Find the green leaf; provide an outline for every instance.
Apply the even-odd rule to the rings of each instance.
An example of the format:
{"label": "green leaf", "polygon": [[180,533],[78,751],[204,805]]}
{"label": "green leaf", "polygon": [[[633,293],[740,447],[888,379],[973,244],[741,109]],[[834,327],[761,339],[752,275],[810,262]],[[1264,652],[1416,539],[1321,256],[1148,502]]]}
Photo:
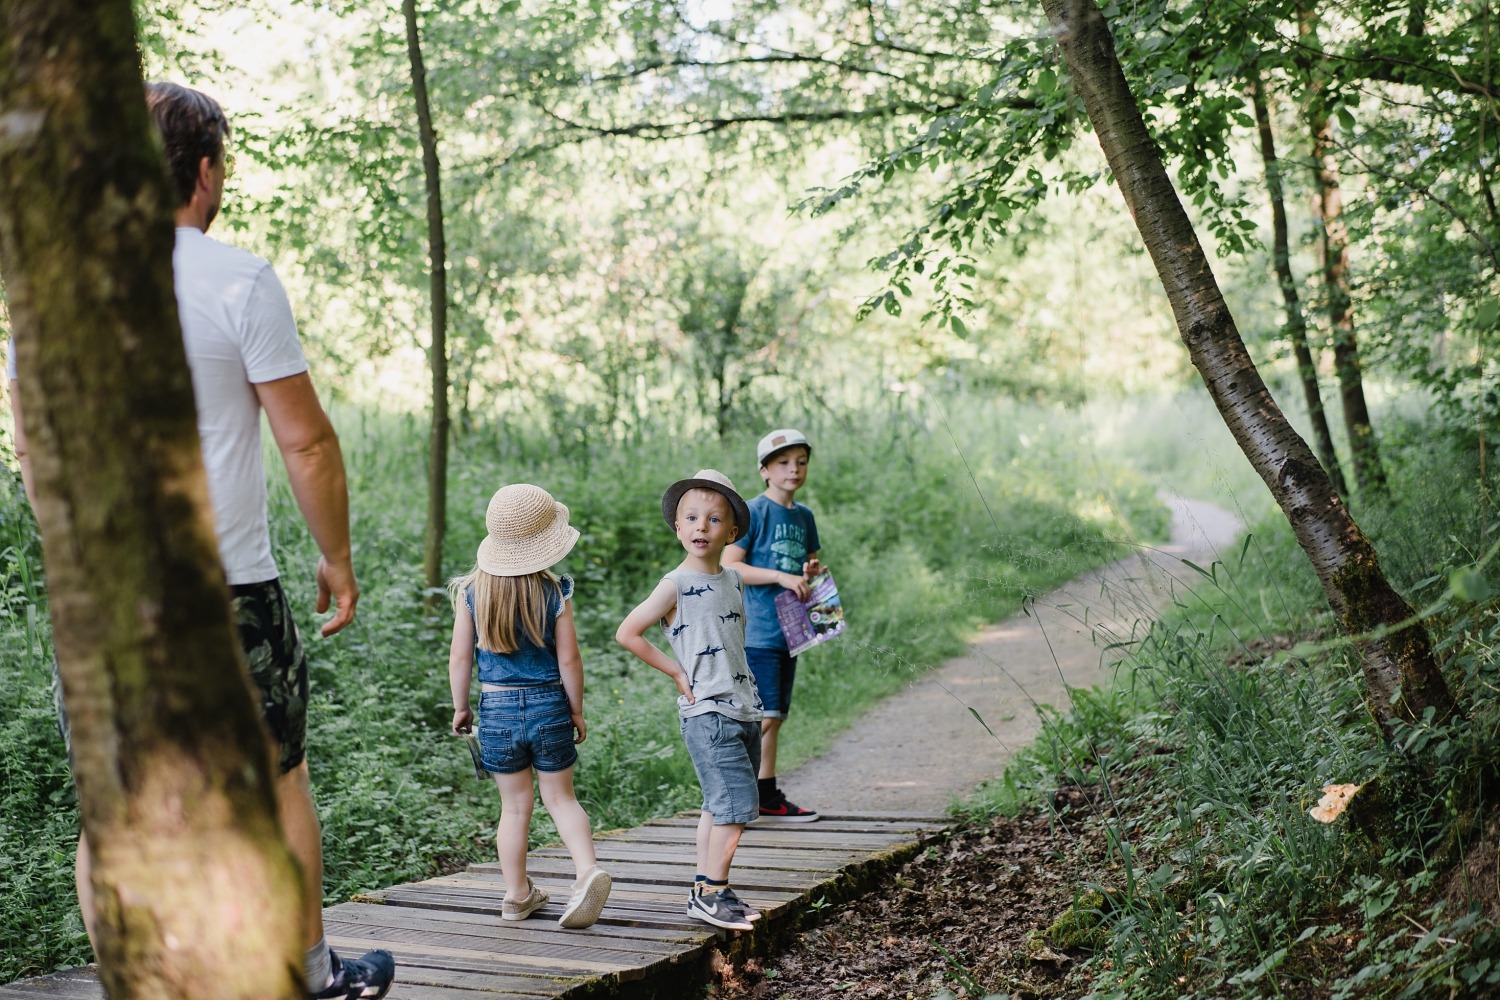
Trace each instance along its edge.
{"label": "green leaf", "polygon": [[955,334],[961,338],[967,339],[969,331],[961,318],[955,315],[950,317],[950,324]]}
{"label": "green leaf", "polygon": [[1056,90],[1057,82],[1056,72],[1050,69],[1046,69],[1039,73],[1037,79],[1037,88],[1044,94],[1050,94]]}
{"label": "green leaf", "polygon": [[1500,317],[1500,300],[1494,299],[1488,299],[1477,306],[1475,315],[1477,323],[1482,329],[1494,326]]}
{"label": "green leaf", "polygon": [[1347,132],[1351,132],[1355,130],[1356,126],[1355,118],[1348,108],[1340,107],[1337,112],[1337,118],[1341,128]]}
{"label": "green leaf", "polygon": [[1490,594],[1491,590],[1483,573],[1477,566],[1456,568],[1450,575],[1450,586],[1455,596],[1464,601],[1477,602],[1485,600]]}

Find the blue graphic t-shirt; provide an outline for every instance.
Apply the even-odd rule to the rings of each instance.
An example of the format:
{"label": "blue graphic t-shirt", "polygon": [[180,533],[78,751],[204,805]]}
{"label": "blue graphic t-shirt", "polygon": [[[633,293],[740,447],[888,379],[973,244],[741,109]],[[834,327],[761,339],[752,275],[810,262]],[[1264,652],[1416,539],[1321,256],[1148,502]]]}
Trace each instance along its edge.
{"label": "blue graphic t-shirt", "polygon": [[[745,564],[800,575],[808,554],[821,551],[814,516],[809,508],[797,502],[792,508],[783,507],[762,494],[747,501],[752,521],[748,533],[733,543],[746,551]],[[775,596],[784,589],[778,584],[747,585],[745,589],[746,632],[745,645],[750,648],[787,649],[787,643],[778,621],[775,606]]]}

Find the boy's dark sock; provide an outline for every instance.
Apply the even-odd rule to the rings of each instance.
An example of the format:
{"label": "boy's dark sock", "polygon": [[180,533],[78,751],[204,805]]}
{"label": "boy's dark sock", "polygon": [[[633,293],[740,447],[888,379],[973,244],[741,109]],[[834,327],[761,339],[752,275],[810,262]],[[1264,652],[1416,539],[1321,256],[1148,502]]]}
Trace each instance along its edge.
{"label": "boy's dark sock", "polygon": [[713,893],[721,891],[729,886],[729,879],[719,881],[703,878],[701,892],[705,894]]}
{"label": "boy's dark sock", "polygon": [[773,776],[768,778],[758,778],[757,783],[759,796],[762,802],[773,796],[777,788],[777,778]]}

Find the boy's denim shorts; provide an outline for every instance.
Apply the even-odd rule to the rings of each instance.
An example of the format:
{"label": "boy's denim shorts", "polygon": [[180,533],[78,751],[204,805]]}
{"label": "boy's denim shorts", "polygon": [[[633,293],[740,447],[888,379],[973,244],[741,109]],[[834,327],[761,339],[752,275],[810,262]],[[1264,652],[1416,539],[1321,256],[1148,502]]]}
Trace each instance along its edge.
{"label": "boy's denim shorts", "polygon": [[680,719],[680,728],[699,780],[703,796],[702,810],[711,814],[716,825],[741,825],[759,817],[759,796],[757,778],[760,759],[760,727],[758,722],[743,722],[712,711]]}
{"label": "boy's denim shorts", "polygon": [[560,683],[527,688],[482,691],[480,695],[478,732],[484,768],[491,773],[510,774],[533,768],[543,772],[558,772],[573,767],[578,757],[566,692]]}
{"label": "boy's denim shorts", "polygon": [[785,720],[790,710],[792,690],[796,672],[796,659],[785,649],[747,647],[745,651],[747,662],[755,679],[757,689],[762,699],[765,718]]}

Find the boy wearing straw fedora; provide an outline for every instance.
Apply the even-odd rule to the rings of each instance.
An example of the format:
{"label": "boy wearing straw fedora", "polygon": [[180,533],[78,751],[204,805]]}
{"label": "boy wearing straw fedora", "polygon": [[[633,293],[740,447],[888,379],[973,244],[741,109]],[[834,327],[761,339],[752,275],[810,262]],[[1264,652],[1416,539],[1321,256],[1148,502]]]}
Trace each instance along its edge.
{"label": "boy wearing straw fedora", "polygon": [[[672,678],[677,687],[680,728],[702,789],[703,802],[695,840],[697,871],[686,909],[688,917],[725,929],[749,930],[761,913],[740,899],[729,884],[729,870],[745,824],[758,817],[759,801],[756,780],[760,751],[761,701],[745,659],[743,586],[738,572],[721,564],[721,553],[749,524],[749,510],[727,477],[709,468],[669,486],[662,498],[662,512],[687,556],[620,625],[615,639],[642,661]],[[676,657],[669,657],[646,638],[645,633],[659,622]]]}
{"label": "boy wearing straw fedora", "polygon": [[573,580],[549,570],[571,551],[580,533],[569,525],[569,510],[538,486],[518,483],[496,491],[487,509],[487,535],[478,548],[476,568],[449,584],[456,610],[449,665],[454,733],[469,734],[476,718],[470,704],[471,679],[476,662],[480,683],[479,739],[483,769],[493,774],[503,803],[496,838],[499,861],[507,886],[500,916],[507,921],[525,920],[549,901],[549,895],[531,881],[526,868],[534,773],[545,806],[574,863],[576,874],[569,901],[557,921],[563,928],[584,928],[596,922],[611,891],[612,877],[597,865],[590,822],[574,791],[573,769],[587,732],[583,712],[584,678],[571,601]]}

